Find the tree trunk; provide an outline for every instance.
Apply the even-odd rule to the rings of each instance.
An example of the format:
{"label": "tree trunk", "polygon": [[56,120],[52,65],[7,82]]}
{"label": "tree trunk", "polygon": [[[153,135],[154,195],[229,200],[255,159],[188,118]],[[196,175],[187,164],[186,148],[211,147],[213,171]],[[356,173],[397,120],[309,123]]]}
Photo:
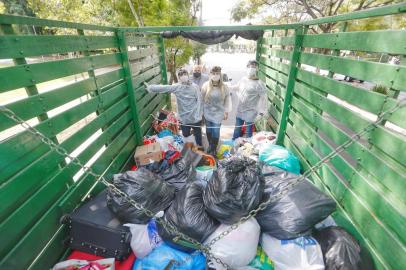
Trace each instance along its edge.
{"label": "tree trunk", "polygon": [[135,9],[131,1],[132,0],[127,0],[130,7],[132,13],[135,18],[137,23],[139,27],[143,27],[144,25],[144,24],[142,20],[135,10]]}

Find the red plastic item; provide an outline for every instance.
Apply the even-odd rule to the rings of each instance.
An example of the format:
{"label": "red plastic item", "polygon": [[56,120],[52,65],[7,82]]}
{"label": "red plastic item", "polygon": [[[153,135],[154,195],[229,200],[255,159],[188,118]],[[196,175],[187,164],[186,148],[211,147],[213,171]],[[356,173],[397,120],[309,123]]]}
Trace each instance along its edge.
{"label": "red plastic item", "polygon": [[143,143],[145,145],[151,144],[156,142],[156,140],[154,139],[148,138],[144,138]]}
{"label": "red plastic item", "polygon": [[132,171],[136,171],[137,170],[137,166],[136,165],[132,165],[130,169]]}
{"label": "red plastic item", "polygon": [[241,128],[241,136],[245,135],[247,131],[247,128],[251,128],[252,129],[252,133],[256,132],[255,125],[250,125],[252,126],[248,127],[244,124]]}
{"label": "red plastic item", "polygon": [[[79,251],[74,250],[69,256],[66,260],[73,259],[83,260],[92,261],[102,259],[104,258],[102,257],[91,254]],[[135,261],[136,257],[135,257],[134,253],[131,252],[130,256],[125,260],[120,262],[121,261],[115,261],[115,270],[131,270]]]}
{"label": "red plastic item", "polygon": [[180,158],[181,154],[179,151],[177,151],[169,158],[168,163],[171,164],[177,159]]}

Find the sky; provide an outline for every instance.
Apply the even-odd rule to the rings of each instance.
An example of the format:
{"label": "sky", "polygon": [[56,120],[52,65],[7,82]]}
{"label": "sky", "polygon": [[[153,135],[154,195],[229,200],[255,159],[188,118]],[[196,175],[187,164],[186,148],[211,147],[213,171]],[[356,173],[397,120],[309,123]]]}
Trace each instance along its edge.
{"label": "sky", "polygon": [[254,21],[251,20],[244,20],[241,22],[231,22],[231,10],[234,5],[239,1],[237,0],[203,0],[203,21],[204,25],[212,26],[217,25],[243,25],[248,23],[251,21],[254,25]]}

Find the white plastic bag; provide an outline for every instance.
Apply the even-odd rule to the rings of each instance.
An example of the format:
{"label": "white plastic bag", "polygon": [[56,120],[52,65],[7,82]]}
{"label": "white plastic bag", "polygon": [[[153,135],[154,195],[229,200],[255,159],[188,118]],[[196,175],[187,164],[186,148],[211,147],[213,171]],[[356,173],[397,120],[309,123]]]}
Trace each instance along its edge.
{"label": "white plastic bag", "polygon": [[191,144],[196,145],[196,142],[195,137],[193,134],[187,137],[183,137],[183,140],[185,144],[188,143],[193,143]]}
{"label": "white plastic bag", "polygon": [[[255,218],[250,218],[236,229],[215,243],[211,247],[211,251],[215,257],[219,258],[223,262],[229,265],[233,269],[245,266],[247,266],[256,255],[260,232],[260,228]],[[230,228],[230,226],[222,224],[217,228],[215,232],[206,239],[205,244],[208,244],[211,240],[219,235],[224,231]],[[226,269],[213,261],[208,264],[218,270]]]}
{"label": "white plastic bag", "polygon": [[156,141],[160,144],[162,151],[176,150],[174,145],[175,143],[174,138],[171,136],[165,136],[167,137],[160,138],[156,138]]}
{"label": "white plastic bag", "polygon": [[261,245],[265,252],[274,263],[277,270],[323,270],[324,268],[323,255],[320,247],[316,240],[312,237],[300,237],[295,239],[285,240],[279,240],[267,234],[263,233],[261,237]]}
{"label": "white plastic bag", "polygon": [[82,260],[72,259],[60,262],[55,265],[52,269],[53,270],[57,270],[80,269],[111,270],[115,270],[115,264],[114,258],[105,258],[107,259],[103,259],[92,261]]}
{"label": "white plastic bag", "polygon": [[162,243],[162,240],[159,235],[157,231],[156,225],[154,220],[151,220],[148,224],[144,225],[145,224],[125,224],[124,226],[129,227],[132,235],[131,242],[131,247],[133,251],[137,258],[143,258],[149,254],[154,248]]}

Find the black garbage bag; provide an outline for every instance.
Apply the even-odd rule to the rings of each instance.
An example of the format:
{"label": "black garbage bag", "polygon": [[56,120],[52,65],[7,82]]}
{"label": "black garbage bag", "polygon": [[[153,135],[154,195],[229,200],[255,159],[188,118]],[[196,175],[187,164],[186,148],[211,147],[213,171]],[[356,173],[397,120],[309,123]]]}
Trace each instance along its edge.
{"label": "black garbage bag", "polygon": [[371,258],[362,254],[362,250],[356,239],[341,227],[334,226],[328,227],[315,232],[313,236],[317,241],[320,244],[322,252],[326,270],[360,270],[367,269],[371,270],[375,269],[372,262]]}
{"label": "black garbage bag", "polygon": [[314,225],[329,216],[335,209],[336,205],[333,199],[322,192],[307,179],[301,181],[293,187],[288,186],[293,182],[295,182],[299,175],[293,174],[276,167],[262,164],[262,173],[265,179],[265,188],[264,201],[268,200],[268,198],[276,195],[283,191],[287,193],[280,199],[271,203],[262,211],[257,214],[256,218],[261,227],[262,232],[268,233],[274,237],[282,240],[296,238],[311,234],[311,230]]}
{"label": "black garbage bag", "polygon": [[[165,221],[176,227],[179,231],[196,240],[202,242],[210,235],[214,232],[219,225],[219,223],[206,212],[203,202],[202,196],[204,187],[202,183],[196,181],[188,184],[181,190],[177,194],[175,199],[169,208],[165,212],[164,217]],[[183,251],[190,252],[196,250],[192,247],[185,245],[178,241],[177,235],[171,232],[161,224],[158,224],[158,232],[163,239],[170,245]]]}
{"label": "black garbage bag", "polygon": [[[142,206],[156,214],[157,212],[162,211],[169,207],[174,197],[175,188],[167,184],[157,175],[144,168],[140,168],[135,171],[128,171],[124,173],[114,175],[113,180],[114,185],[122,191],[124,192],[136,202],[141,204]],[[136,208],[123,196],[115,193],[110,187],[107,194],[107,205],[123,223],[124,222],[139,224],[146,224],[150,218],[143,211]]]}
{"label": "black garbage bag", "polygon": [[213,177],[208,183],[204,191],[203,197],[204,203],[209,214],[224,224],[234,224],[258,206],[262,198],[264,187],[264,179],[254,160],[241,156],[235,156],[219,162],[218,169],[213,173]]}
{"label": "black garbage bag", "polygon": [[187,183],[196,180],[196,173],[194,163],[196,160],[202,158],[198,154],[194,154],[190,149],[182,152],[182,157],[173,161],[173,163],[170,162],[171,157],[176,151],[167,151],[164,159],[158,162],[155,162],[145,167],[159,176],[167,183],[175,187],[175,191],[178,192]]}

